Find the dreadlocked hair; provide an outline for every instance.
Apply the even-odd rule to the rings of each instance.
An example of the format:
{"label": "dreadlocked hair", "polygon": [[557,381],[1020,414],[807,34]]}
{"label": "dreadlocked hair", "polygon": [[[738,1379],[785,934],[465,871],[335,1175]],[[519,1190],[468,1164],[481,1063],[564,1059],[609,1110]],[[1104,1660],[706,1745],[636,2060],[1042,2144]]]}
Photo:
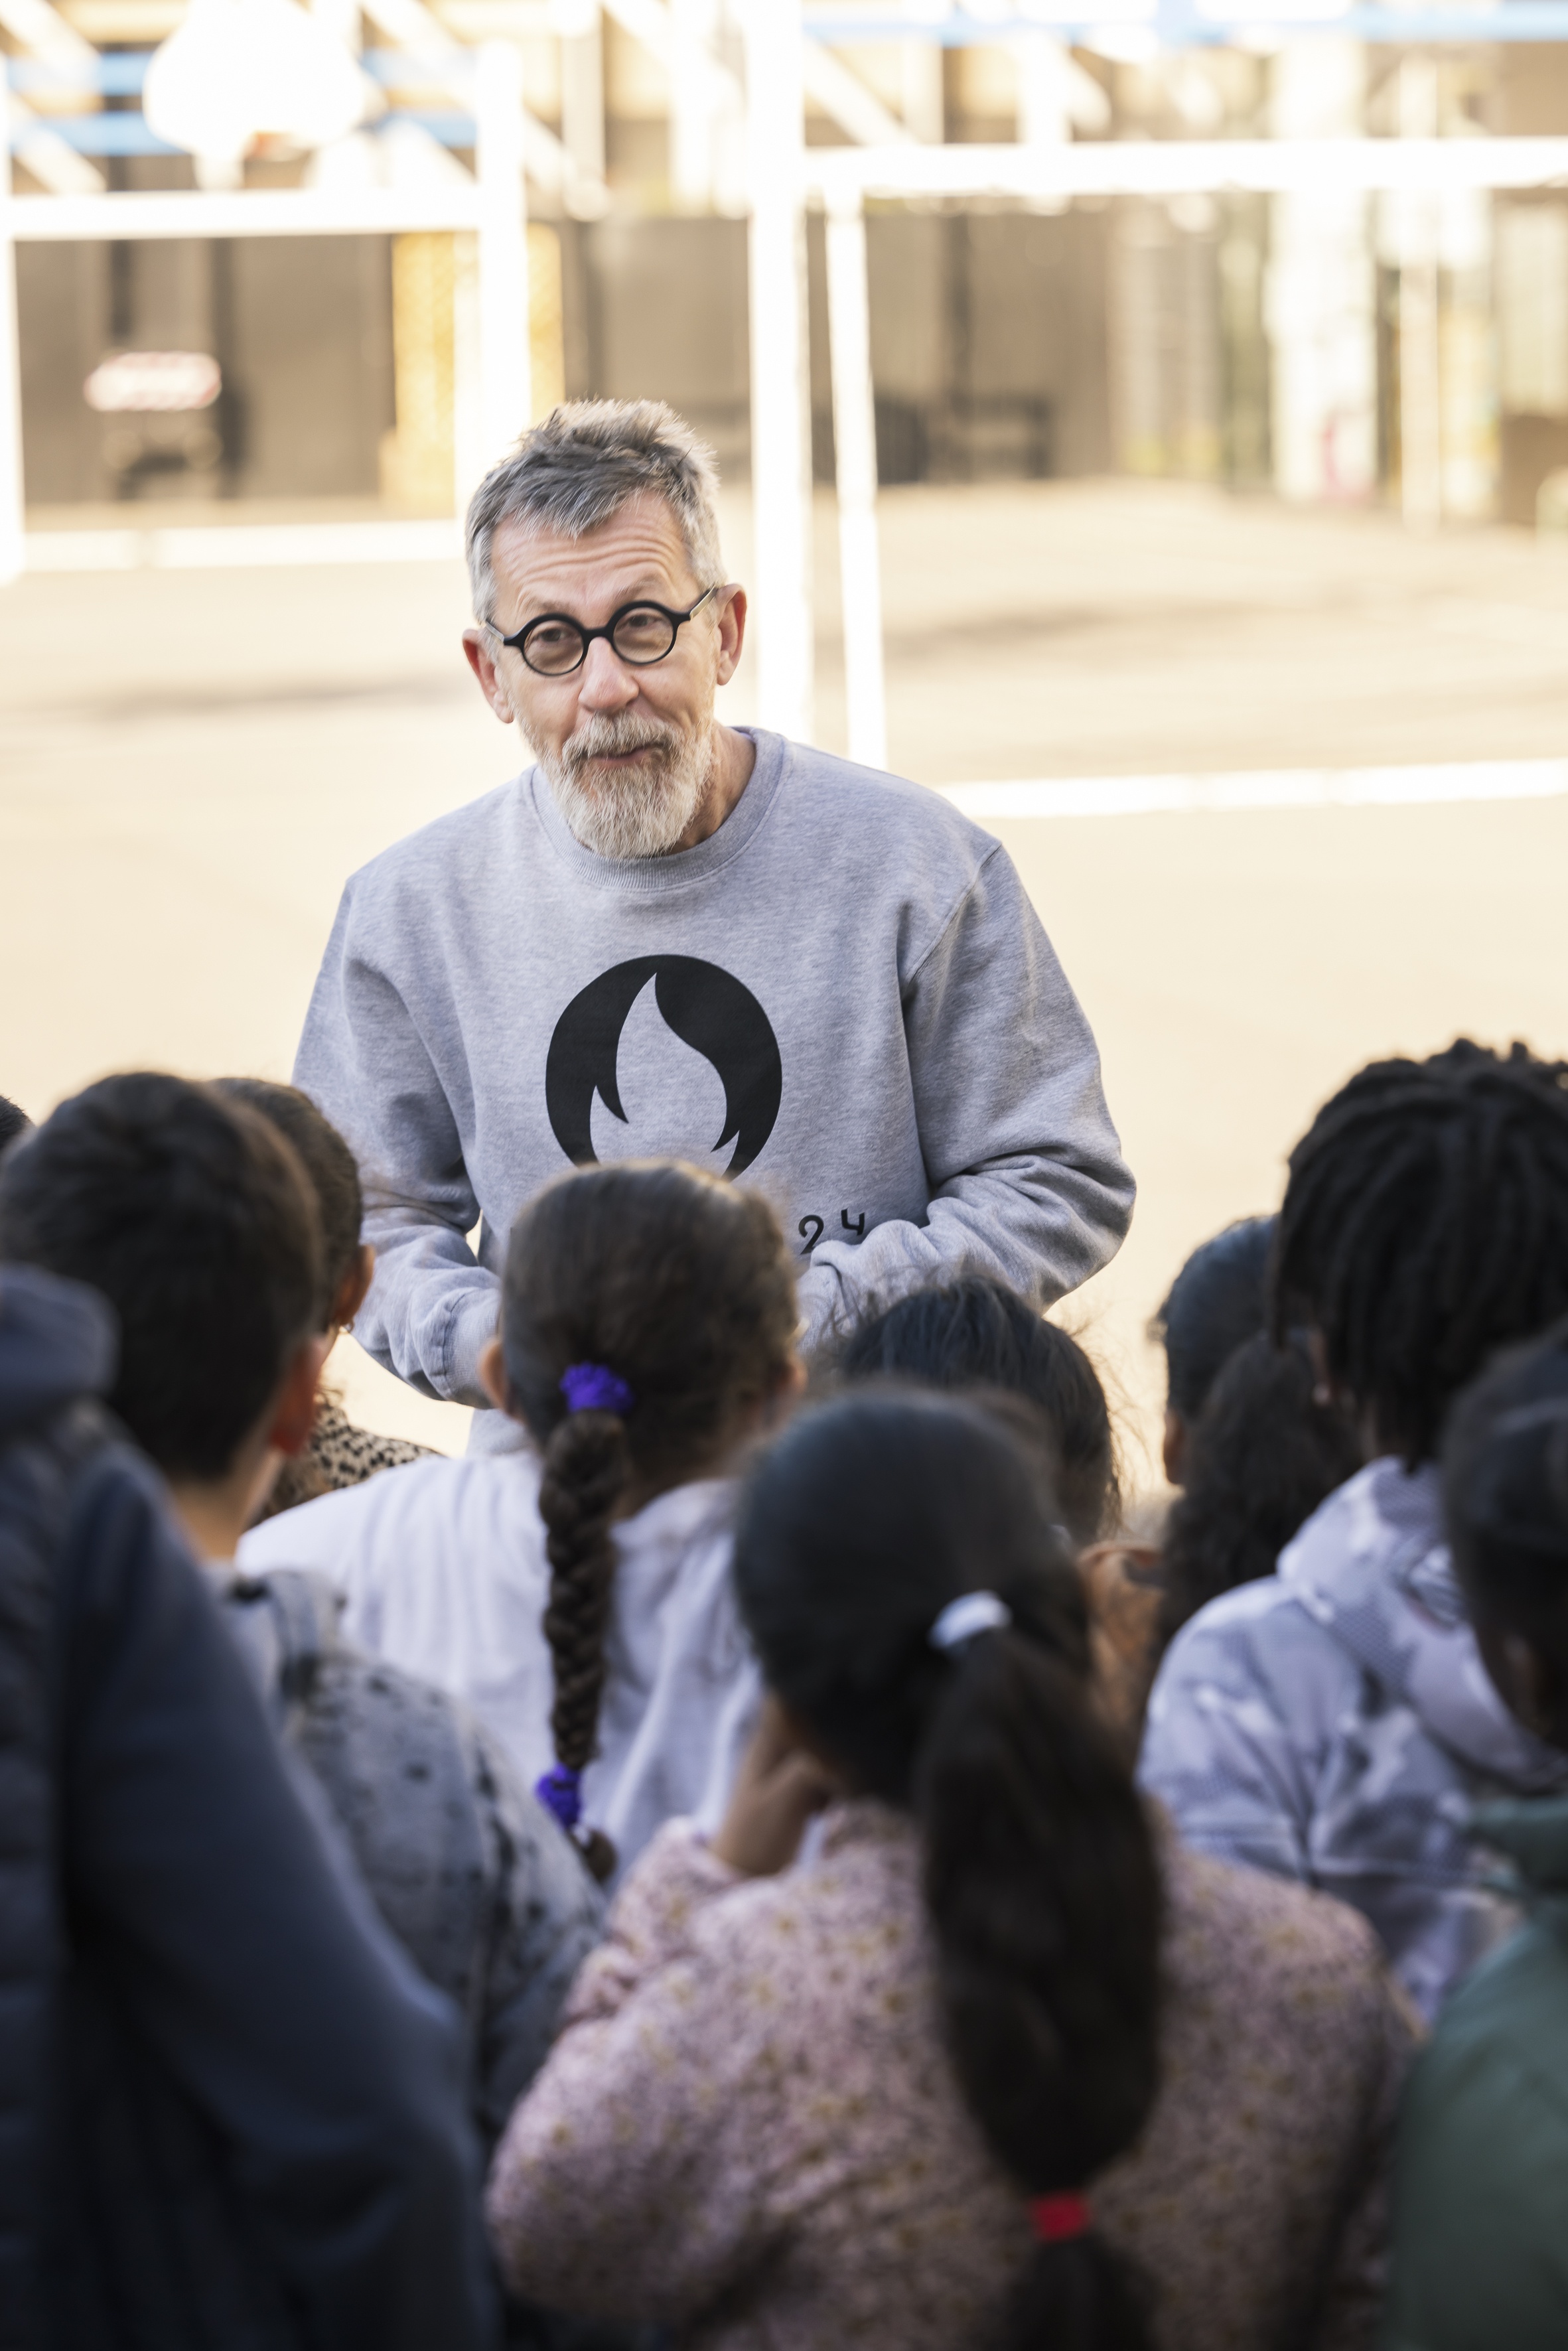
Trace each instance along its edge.
{"label": "dreadlocked hair", "polygon": [[[548,1186],[521,1211],[511,1230],[503,1290],[501,1340],[509,1403],[543,1455],[539,1502],[552,1580],[543,1623],[555,1676],[551,1722],[557,1761],[580,1774],[595,1757],[616,1562],[613,1522],[653,1495],[716,1470],[739,1431],[788,1376],[799,1314],[793,1270],[774,1214],[759,1197],[674,1162],[635,1162],[572,1171]],[[577,1365],[602,1366],[631,1395],[624,1408],[570,1409],[561,1376]],[[616,1865],[611,1843],[594,1831],[582,1843],[591,1869],[606,1878]]]}
{"label": "dreadlocked hair", "polygon": [[1462,1039],[1425,1061],[1396,1058],[1364,1068],[1325,1104],[1291,1155],[1275,1263],[1272,1316],[1276,1339],[1302,1321],[1320,1332],[1329,1374],[1375,1417],[1376,1442],[1412,1468],[1436,1456],[1448,1403],[1496,1347],[1534,1334],[1568,1310],[1568,1063],[1540,1061],[1517,1041],[1505,1055]]}
{"label": "dreadlocked hair", "polygon": [[[977,1402],[868,1382],[798,1417],[747,1478],[735,1540],[736,1589],[768,1686],[854,1788],[913,1814],[919,1834],[946,2044],[966,2105],[1022,2199],[1082,2192],[1143,2130],[1157,2089],[1161,1886],[1152,1833],[1129,1769],[1091,1693],[1086,1604],[1072,1558],[1025,1451]],[[1151,2341],[1141,2280],[1092,2229],[1036,2248],[1018,2283],[1004,2337],[1005,2351],[1145,2351]],[[931,1630],[952,1600],[982,1589],[1004,1602],[1010,1621],[939,1651]]]}

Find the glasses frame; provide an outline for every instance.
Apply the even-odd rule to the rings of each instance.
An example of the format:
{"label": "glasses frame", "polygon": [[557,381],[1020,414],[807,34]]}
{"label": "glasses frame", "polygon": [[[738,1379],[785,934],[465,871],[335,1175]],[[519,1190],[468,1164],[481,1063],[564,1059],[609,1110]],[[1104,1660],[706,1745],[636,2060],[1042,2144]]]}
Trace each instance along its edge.
{"label": "glasses frame", "polygon": [[[590,629],[567,611],[549,611],[537,615],[511,636],[504,634],[494,622],[486,624],[507,648],[516,651],[532,674],[555,681],[576,674],[585,664],[591,644],[600,638],[609,642],[616,658],[634,668],[655,666],[674,651],[679,630],[722,590],[718,582],[706,590],[687,611],[679,612],[648,597],[636,598],[618,608],[606,624]],[[613,632],[626,615],[642,610],[659,612],[672,627],[671,643],[664,653],[646,661],[634,661],[619,651],[613,642]],[[528,659],[528,640],[538,628],[549,622],[564,623],[577,632],[583,644],[580,658],[568,669],[541,671]]]}

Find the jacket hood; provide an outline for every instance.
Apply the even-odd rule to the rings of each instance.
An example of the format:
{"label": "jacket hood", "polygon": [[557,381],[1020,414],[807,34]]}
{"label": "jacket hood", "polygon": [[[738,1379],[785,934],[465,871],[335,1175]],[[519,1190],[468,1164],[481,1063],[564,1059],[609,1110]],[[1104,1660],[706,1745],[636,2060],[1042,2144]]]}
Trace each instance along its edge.
{"label": "jacket hood", "polygon": [[1280,1557],[1278,1574],[1301,1606],[1361,1665],[1416,1713],[1427,1735],[1476,1771],[1527,1794],[1568,1783],[1568,1758],[1532,1736],[1507,1711],[1484,1669],[1442,1531],[1439,1470],[1429,1463],[1412,1472],[1392,1458],[1371,1462],[1326,1499]]}
{"label": "jacket hood", "polygon": [[0,1266],[0,1441],[82,1397],[105,1395],[112,1383],[118,1357],[118,1338],[112,1311],[98,1293],[86,1286],[19,1265]]}
{"label": "jacket hood", "polygon": [[322,1660],[338,1646],[339,1602],[325,1577],[302,1570],[280,1570],[256,1580],[225,1568],[214,1569],[228,1619],[256,1675],[276,1723],[286,1728],[295,1708],[308,1705]]}

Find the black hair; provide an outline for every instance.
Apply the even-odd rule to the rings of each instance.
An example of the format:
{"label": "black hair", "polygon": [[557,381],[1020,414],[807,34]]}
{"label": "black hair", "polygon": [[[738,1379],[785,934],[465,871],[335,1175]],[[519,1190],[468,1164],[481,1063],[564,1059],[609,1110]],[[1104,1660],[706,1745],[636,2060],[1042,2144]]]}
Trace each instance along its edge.
{"label": "black hair", "polygon": [[324,1281],[328,1318],[357,1273],[364,1210],[359,1164],[348,1143],[307,1093],[291,1085],[239,1076],[214,1081],[214,1090],[225,1101],[244,1102],[286,1136],[302,1163],[317,1199],[324,1253]]}
{"label": "black hair", "polygon": [[210,1088],[161,1073],[131,1073],[103,1080],[65,1102],[0,1165],[0,1260],[30,1264],[95,1287],[114,1309],[120,1326],[120,1366],[108,1401],[140,1445],[168,1477],[209,1481],[225,1474],[273,1395],[294,1347],[322,1325],[322,1256],[315,1205],[303,1167],[285,1139],[242,1104],[223,1102]]}
{"label": "black hair", "polygon": [[[734,1561],[737,1593],[768,1684],[856,1790],[913,1813],[920,1834],[946,2042],[965,2100],[998,2161],[1028,2197],[1078,2191],[1139,2137],[1156,2095],[1161,1892],[1152,1832],[1124,1761],[1092,1696],[1083,1590],[1019,1446],[975,1405],[926,1394],[870,1388],[841,1395],[798,1418],[753,1468],[742,1497]],[[1037,2248],[1013,2311],[1009,2343],[1062,2351],[1133,2351],[1148,2341],[1137,2282],[1096,2232]],[[954,1598],[982,1588],[1004,1602],[1012,1620],[941,1653],[929,1639],[936,1620]]]}
{"label": "black hair", "polygon": [[1304,1343],[1298,1334],[1281,1347],[1262,1332],[1238,1349],[1222,1368],[1193,1430],[1184,1489],[1171,1510],[1162,1552],[1158,1640],[1161,1650],[1197,1611],[1220,1593],[1273,1573],[1280,1552],[1320,1504],[1361,1466],[1354,1432],[1334,1406],[1316,1401],[1316,1380]]}
{"label": "black hair", "polygon": [[1443,1456],[1445,1513],[1455,1562],[1462,1582],[1490,1615],[1528,1636],[1546,1639],[1561,1656],[1568,1628],[1568,1324],[1561,1324],[1535,1345],[1511,1350],[1458,1398],[1453,1409]]}
{"label": "black hair", "polygon": [[[638,1162],[585,1169],[559,1177],[523,1208],[512,1227],[504,1280],[501,1332],[508,1400],[543,1452],[540,1510],[547,1529],[552,1587],[544,1622],[556,1677],[552,1724],[558,1762],[580,1772],[595,1755],[615,1556],[611,1529],[634,1489],[644,1497],[714,1470],[740,1418],[778,1389],[789,1368],[799,1313],[793,1270],[774,1214],[759,1197],[674,1162]],[[628,1408],[570,1410],[559,1383],[567,1369],[585,1363],[607,1369],[632,1392]],[[585,1848],[595,1874],[609,1876],[616,1856],[599,1834]]]}
{"label": "black hair", "polygon": [[1278,1219],[1272,1216],[1237,1220],[1195,1249],[1185,1261],[1150,1326],[1150,1336],[1165,1347],[1167,1368],[1167,1394],[1170,1409],[1190,1424],[1199,1416],[1223,1365],[1239,1346],[1267,1328],[1269,1317],[1268,1270]]}
{"label": "black hair", "polygon": [[5,1097],[0,1095],[0,1153],[19,1136],[31,1131],[33,1123],[19,1106]]}
{"label": "black hair", "polygon": [[1301,1321],[1319,1331],[1329,1375],[1375,1418],[1375,1442],[1413,1467],[1436,1457],[1449,1402],[1498,1347],[1538,1333],[1568,1310],[1568,1063],[1542,1061],[1518,1042],[1503,1055],[1463,1039],[1428,1060],[1393,1059],[1365,1067],[1323,1106],[1292,1155],[1280,1223],[1273,1310],[1276,1334]]}
{"label": "black hair", "polygon": [[1076,1542],[1091,1544],[1117,1521],[1120,1501],[1113,1431],[1104,1389],[1082,1346],[1005,1284],[984,1275],[970,1274],[912,1292],[862,1320],[837,1353],[836,1369],[847,1380],[888,1374],[951,1392],[988,1389],[1020,1396],[1036,1408],[1047,1428],[1053,1489],[1064,1520]]}

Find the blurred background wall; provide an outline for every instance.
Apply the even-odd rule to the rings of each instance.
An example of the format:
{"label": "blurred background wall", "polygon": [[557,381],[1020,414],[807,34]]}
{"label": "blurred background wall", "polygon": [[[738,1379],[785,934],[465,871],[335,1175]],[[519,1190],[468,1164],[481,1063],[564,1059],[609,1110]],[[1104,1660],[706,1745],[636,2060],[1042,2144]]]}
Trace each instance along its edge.
{"label": "blurred background wall", "polygon": [[[1062,207],[873,205],[868,257],[879,469],[885,484],[1068,478],[1111,472],[1277,489],[1293,499],[1398,502],[1406,487],[1401,423],[1412,369],[1432,372],[1445,517],[1534,523],[1543,485],[1568,464],[1568,194],[1446,196],[1428,222],[1398,197],[1249,196],[1077,200]],[[450,512],[455,391],[472,240],[450,235],[19,247],[26,498],[40,509],[238,499],[364,501],[391,513]],[[525,37],[525,86],[531,112],[596,179],[599,217],[572,217],[571,191],[535,190],[529,234],[536,387],[573,394],[638,392],[671,400],[711,437],[732,480],[746,478],[748,433],[746,229],[737,125],[708,117],[695,178],[667,66],[611,15],[585,10],[577,34]],[[1262,56],[1216,45],[1127,61],[1072,49],[1062,132],[1095,140],[1429,132],[1455,138],[1568,131],[1568,51],[1535,42],[1415,50],[1321,34]],[[887,41],[845,46],[841,62],[894,123],[950,142],[1034,136],[1027,47]],[[135,109],[138,63],[181,14],[175,0],[63,0],[126,87],[88,103],[35,89],[26,102],[68,146],[157,149]],[[127,350],[201,350],[218,360],[224,392],[210,410],[153,417],[93,412],[82,386],[106,355]],[[471,163],[472,130],[396,51],[380,51],[400,138],[448,169]],[[810,224],[813,449],[818,477],[831,478],[832,438],[820,216]],[[110,152],[94,165],[110,188],[191,186],[192,159],[167,152]],[[520,18],[516,0],[455,0],[439,16],[472,37]],[[275,146],[245,165],[246,185],[291,184],[321,164]],[[829,144],[844,134],[822,106],[808,104],[808,140]],[[22,150],[16,184],[36,188]]]}

